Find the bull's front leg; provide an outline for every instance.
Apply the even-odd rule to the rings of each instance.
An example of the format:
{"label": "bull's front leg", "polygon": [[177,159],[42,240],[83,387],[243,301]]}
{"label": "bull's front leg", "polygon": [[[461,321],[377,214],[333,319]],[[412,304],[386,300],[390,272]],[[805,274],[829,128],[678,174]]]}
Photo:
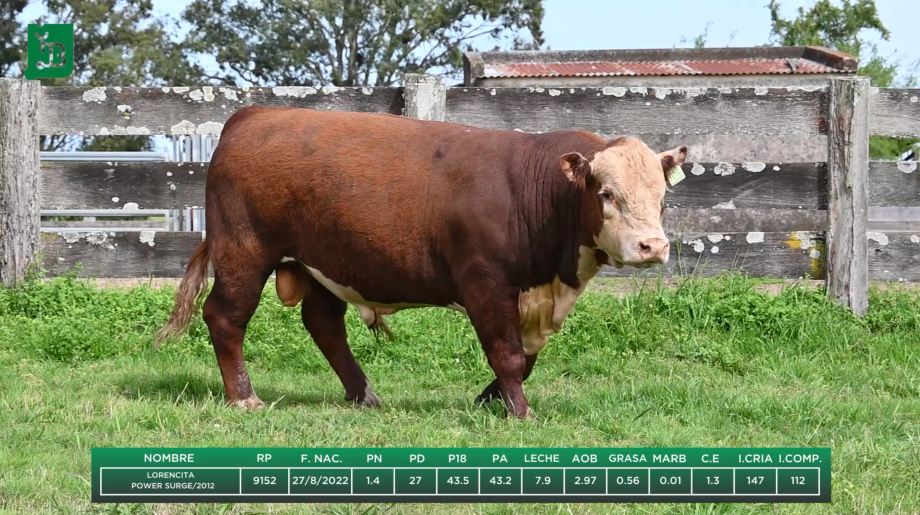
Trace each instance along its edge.
{"label": "bull's front leg", "polygon": [[523,392],[523,382],[528,366],[528,359],[525,355],[520,332],[520,315],[518,307],[518,291],[511,287],[498,289],[492,286],[487,293],[480,289],[465,296],[468,300],[464,303],[471,322],[476,332],[491,367],[495,373],[498,392],[505,404],[508,413],[522,419],[535,417]]}
{"label": "bull's front leg", "polygon": [[[476,399],[476,403],[488,403],[501,398],[498,380],[497,378],[491,382]],[[525,368],[523,377],[523,381],[527,380],[531,374],[534,366],[537,360],[537,354],[530,355],[525,355]]]}

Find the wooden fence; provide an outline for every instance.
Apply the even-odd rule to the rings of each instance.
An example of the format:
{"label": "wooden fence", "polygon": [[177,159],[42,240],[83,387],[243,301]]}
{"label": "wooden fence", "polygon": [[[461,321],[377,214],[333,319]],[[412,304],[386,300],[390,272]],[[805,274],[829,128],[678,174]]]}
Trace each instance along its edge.
{"label": "wooden fence", "polygon": [[[758,277],[825,279],[829,295],[858,314],[867,311],[869,280],[920,281],[920,234],[866,232],[868,206],[920,206],[920,173],[915,162],[869,162],[868,135],[920,136],[920,89],[878,89],[861,76],[831,79],[826,87],[752,88],[448,88],[442,78],[407,74],[404,87],[382,88],[286,87],[264,88],[199,87],[123,88],[40,87],[39,82],[0,78],[0,281],[14,287],[33,263],[40,262],[52,276],[65,273],[80,261],[86,277],[180,277],[191,254],[204,236],[202,232],[40,233],[39,209],[178,209],[203,206],[207,163],[108,163],[39,161],[38,135],[120,135],[217,134],[235,109],[251,104],[399,114],[412,117],[463,123],[487,128],[547,131],[580,127],[606,136],[622,134],[739,134],[754,137],[786,136],[827,138],[827,162],[686,163],[686,177],[667,197],[666,229],[673,239],[672,258],[664,271],[708,275],[739,267]],[[601,276],[633,275],[637,270],[604,268]]]}

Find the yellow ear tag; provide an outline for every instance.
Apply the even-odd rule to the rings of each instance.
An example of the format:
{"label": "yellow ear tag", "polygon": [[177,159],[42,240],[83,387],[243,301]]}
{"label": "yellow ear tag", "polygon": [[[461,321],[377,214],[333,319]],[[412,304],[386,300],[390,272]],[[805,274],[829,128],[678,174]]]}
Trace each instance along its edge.
{"label": "yellow ear tag", "polygon": [[673,187],[675,185],[684,179],[685,175],[681,167],[682,166],[676,166],[669,170],[668,176],[669,182]]}

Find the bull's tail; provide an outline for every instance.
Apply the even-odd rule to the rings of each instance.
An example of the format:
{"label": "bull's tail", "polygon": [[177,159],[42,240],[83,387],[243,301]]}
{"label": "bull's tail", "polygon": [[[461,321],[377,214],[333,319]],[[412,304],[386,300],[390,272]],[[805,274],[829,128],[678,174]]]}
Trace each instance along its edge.
{"label": "bull's tail", "polygon": [[203,240],[190,259],[188,266],[175,294],[175,305],[165,326],[157,333],[153,342],[153,347],[158,348],[164,339],[176,336],[184,332],[188,326],[194,313],[199,309],[205,297],[208,275],[209,256],[207,242]]}

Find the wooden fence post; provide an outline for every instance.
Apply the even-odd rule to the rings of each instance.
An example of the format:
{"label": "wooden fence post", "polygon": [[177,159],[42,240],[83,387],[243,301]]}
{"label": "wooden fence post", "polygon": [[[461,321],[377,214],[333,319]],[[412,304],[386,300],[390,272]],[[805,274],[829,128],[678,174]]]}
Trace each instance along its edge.
{"label": "wooden fence post", "polygon": [[867,240],[869,140],[868,122],[869,108],[869,79],[865,77],[847,77],[830,79],[827,123],[828,143],[827,165],[828,175],[828,229],[826,234],[827,264],[827,295],[860,316],[868,311],[868,244]]}
{"label": "wooden fence post", "polygon": [[405,106],[403,112],[404,116],[418,119],[440,121],[444,121],[446,110],[446,99],[447,85],[444,77],[419,74],[404,74],[404,96]]}
{"label": "wooden fence post", "polygon": [[40,154],[38,109],[41,95],[41,82],[34,80],[0,78],[0,283],[8,287],[16,287],[23,281],[29,268],[37,261],[40,248]]}

